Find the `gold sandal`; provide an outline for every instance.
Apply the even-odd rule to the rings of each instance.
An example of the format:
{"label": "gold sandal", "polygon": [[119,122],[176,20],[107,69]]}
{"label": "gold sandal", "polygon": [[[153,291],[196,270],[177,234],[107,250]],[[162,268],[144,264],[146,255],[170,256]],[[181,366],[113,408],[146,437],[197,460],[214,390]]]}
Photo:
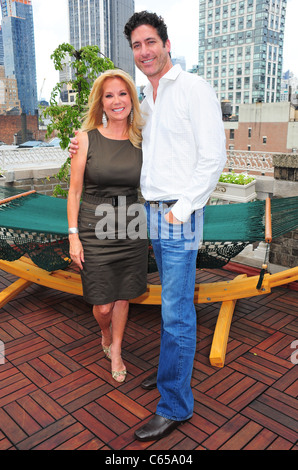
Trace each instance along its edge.
{"label": "gold sandal", "polygon": [[106,347],[102,345],[102,348],[104,353],[107,358],[111,360],[111,345],[108,347]]}
{"label": "gold sandal", "polygon": [[[121,383],[125,381],[127,373],[127,371],[125,368],[124,370],[119,372],[117,371],[113,371],[111,372],[112,376],[112,377],[116,382]],[[117,380],[120,376],[124,376],[121,380]]]}

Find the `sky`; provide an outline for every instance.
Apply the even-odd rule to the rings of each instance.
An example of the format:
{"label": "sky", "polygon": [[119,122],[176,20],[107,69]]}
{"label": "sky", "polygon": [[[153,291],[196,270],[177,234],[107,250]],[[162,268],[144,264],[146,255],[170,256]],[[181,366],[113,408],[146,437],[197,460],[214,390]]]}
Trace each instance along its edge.
{"label": "sky", "polygon": [[[50,94],[54,86],[59,80],[58,72],[54,68],[53,62],[50,57],[52,53],[59,44],[69,41],[68,25],[67,0],[32,0],[34,22],[37,76],[38,98],[44,98],[49,100]],[[172,57],[184,56],[186,60],[186,68],[190,68],[198,62],[198,44],[199,0],[135,0],[135,11],[147,10],[155,12],[163,17],[168,27],[168,32],[172,47]],[[290,70],[298,77],[298,45],[297,34],[298,0],[288,0],[285,28],[283,71]],[[147,79],[138,71],[136,77],[137,85],[147,84]]]}

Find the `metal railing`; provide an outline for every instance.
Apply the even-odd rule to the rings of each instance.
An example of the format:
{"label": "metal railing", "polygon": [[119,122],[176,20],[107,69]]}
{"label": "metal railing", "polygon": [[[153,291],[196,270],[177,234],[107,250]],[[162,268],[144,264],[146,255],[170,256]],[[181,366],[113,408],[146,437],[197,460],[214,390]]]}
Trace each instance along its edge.
{"label": "metal railing", "polygon": [[[60,167],[65,161],[68,155],[68,151],[60,149],[59,147],[53,147],[22,149],[0,149],[0,168],[4,170],[8,171],[26,168],[41,168]],[[273,157],[276,153],[249,151],[227,150],[227,160],[226,171],[245,172],[256,175],[273,176],[274,171],[273,162]]]}
{"label": "metal railing", "polygon": [[24,169],[53,168],[58,168],[64,163],[68,155],[68,150],[63,151],[61,148],[57,147],[31,148],[22,149],[18,148],[14,149],[0,149],[0,168],[3,170],[8,171]]}

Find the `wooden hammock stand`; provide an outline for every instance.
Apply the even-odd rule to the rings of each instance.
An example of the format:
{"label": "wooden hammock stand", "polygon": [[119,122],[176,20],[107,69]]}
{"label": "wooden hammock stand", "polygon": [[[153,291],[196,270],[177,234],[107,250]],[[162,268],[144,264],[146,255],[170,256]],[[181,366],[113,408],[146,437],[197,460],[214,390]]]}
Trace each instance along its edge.
{"label": "wooden hammock stand", "polygon": [[[231,281],[197,284],[195,288],[194,304],[222,302],[216,325],[209,358],[212,366],[219,367],[224,366],[226,352],[232,316],[238,299],[266,294],[270,293],[272,288],[293,282],[298,280],[298,267],[273,274],[264,273],[261,289],[256,288],[260,276],[253,276],[249,277],[245,274],[241,274]],[[24,257],[12,262],[0,260],[0,269],[20,278],[0,292],[0,308],[33,283],[68,293],[83,296],[80,274],[68,271],[60,270],[49,272],[37,267],[28,257]],[[132,303],[148,305],[161,305],[161,285],[148,284],[146,293],[130,301]],[[266,222],[265,239],[267,243],[271,243],[271,217],[270,198],[266,202]],[[264,264],[263,269],[268,268]]]}

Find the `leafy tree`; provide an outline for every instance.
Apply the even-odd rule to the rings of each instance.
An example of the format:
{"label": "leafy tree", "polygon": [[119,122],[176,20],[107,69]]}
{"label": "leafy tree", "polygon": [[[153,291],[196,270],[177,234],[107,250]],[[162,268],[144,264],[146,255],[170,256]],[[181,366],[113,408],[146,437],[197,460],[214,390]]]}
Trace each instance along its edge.
{"label": "leafy tree", "polygon": [[[101,53],[98,46],[88,46],[84,47],[78,51],[71,45],[67,43],[63,43],[57,47],[51,56],[54,62],[55,69],[61,71],[67,62],[74,77],[71,81],[61,81],[56,84],[52,91],[50,99],[50,104],[44,111],[44,117],[50,118],[50,123],[47,127],[47,138],[55,131],[60,139],[60,145],[63,150],[67,148],[70,142],[70,138],[74,133],[75,130],[80,128],[83,115],[94,80],[103,72],[109,69],[113,69],[114,65],[112,61]],[[64,104],[59,104],[59,100],[62,88],[66,84],[71,85],[71,89],[75,94],[75,101],[72,105]],[[69,182],[69,174],[70,160],[68,157],[56,176],[59,180]],[[58,184],[54,191],[54,195],[61,195],[65,196],[68,193]]]}

